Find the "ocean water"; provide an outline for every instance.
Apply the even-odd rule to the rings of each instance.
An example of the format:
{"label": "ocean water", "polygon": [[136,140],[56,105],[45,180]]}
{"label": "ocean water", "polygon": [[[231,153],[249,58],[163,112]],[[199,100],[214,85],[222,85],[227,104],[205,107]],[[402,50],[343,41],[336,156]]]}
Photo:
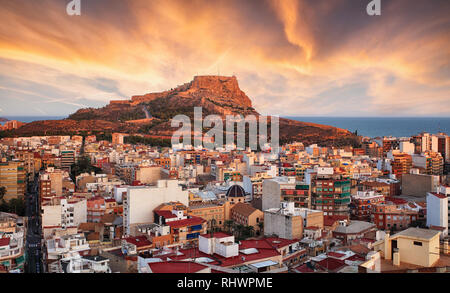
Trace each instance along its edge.
{"label": "ocean water", "polygon": [[392,136],[397,137],[407,137],[418,134],[422,132],[426,132],[434,134],[439,132],[443,132],[450,135],[450,117],[428,118],[429,117],[411,118],[369,117],[284,117],[290,119],[307,122],[328,125],[348,130],[352,132],[358,131],[358,135],[361,135],[371,137]]}
{"label": "ocean water", "polygon": [[[345,129],[353,132],[357,131],[359,135],[371,137],[391,136],[398,137],[407,137],[424,132],[434,133],[443,132],[450,135],[450,117],[428,118],[429,117],[412,118],[402,118],[372,117],[291,117],[286,118],[301,121],[327,125]],[[0,116],[12,120],[16,120],[27,123],[40,120],[57,120],[67,118],[66,116]]]}
{"label": "ocean water", "polygon": [[[0,118],[5,118],[9,120],[16,120],[22,122],[29,123],[34,121],[49,120],[58,120],[67,118],[67,116],[1,116],[0,114]],[[6,122],[0,122],[1,125],[2,123],[2,125]]]}

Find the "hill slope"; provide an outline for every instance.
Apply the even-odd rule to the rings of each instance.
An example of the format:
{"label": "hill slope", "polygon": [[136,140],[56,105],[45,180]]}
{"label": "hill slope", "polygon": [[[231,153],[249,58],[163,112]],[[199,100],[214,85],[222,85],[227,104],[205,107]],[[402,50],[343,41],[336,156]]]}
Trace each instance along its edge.
{"label": "hill slope", "polygon": [[[252,106],[251,100],[239,87],[236,77],[212,76],[196,76],[192,81],[167,91],[134,96],[129,100],[111,101],[106,107],[81,109],[64,120],[50,121],[38,121],[27,124],[14,131],[14,135],[33,135],[70,134],[83,132],[122,132],[130,134],[142,134],[150,136],[170,138],[175,129],[170,126],[170,121],[176,114],[184,114],[193,119],[194,107],[202,107],[203,116],[217,114],[224,118],[228,115],[260,115]],[[316,143],[323,145],[354,145],[358,138],[349,131],[329,126],[302,122],[280,118],[280,138],[281,142],[297,140],[307,144]]]}

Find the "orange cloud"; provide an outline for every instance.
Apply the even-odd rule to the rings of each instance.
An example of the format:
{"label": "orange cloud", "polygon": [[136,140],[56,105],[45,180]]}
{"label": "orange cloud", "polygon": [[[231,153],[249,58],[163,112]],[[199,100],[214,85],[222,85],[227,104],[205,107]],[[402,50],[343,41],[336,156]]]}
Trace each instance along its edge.
{"label": "orange cloud", "polygon": [[[309,115],[446,115],[450,114],[449,54],[449,1],[417,1],[412,9],[409,1],[384,2],[382,16],[373,18],[366,15],[364,1],[358,4],[350,0],[311,1],[307,0],[225,1],[138,0],[128,1],[111,0],[82,1],[82,16],[72,18],[66,14],[64,1],[42,1],[37,10],[36,4],[26,1],[8,1],[0,9],[0,17],[4,24],[0,28],[0,78],[5,81],[4,88],[15,89],[15,97],[35,91],[34,99],[43,95],[55,103],[67,101],[74,98],[71,102],[79,105],[103,103],[111,99],[167,89],[190,80],[195,74],[236,74],[242,88],[252,99],[256,108],[264,114]],[[92,82],[97,80],[106,80],[108,85]],[[0,97],[7,98],[0,88]]]}

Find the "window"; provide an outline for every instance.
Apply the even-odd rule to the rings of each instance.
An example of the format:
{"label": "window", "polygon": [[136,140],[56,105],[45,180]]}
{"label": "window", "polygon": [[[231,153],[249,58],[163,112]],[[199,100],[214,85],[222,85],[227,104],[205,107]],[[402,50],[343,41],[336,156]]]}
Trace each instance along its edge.
{"label": "window", "polygon": [[413,244],[417,246],[422,246],[422,242],[416,241],[414,241]]}

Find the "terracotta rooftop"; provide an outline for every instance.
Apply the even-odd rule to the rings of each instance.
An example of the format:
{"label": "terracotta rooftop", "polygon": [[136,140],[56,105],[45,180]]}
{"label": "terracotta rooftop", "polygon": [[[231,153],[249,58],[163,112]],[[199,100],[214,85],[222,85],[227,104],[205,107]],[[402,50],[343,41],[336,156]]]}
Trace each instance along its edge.
{"label": "terracotta rooftop", "polygon": [[[214,232],[213,235],[214,238],[224,238],[232,236],[232,235],[227,233],[221,232]],[[207,233],[208,234],[202,234],[201,236],[205,238],[211,238],[211,234]]]}
{"label": "terracotta rooftop", "polygon": [[446,199],[447,197],[446,195],[439,193],[430,192],[430,194],[431,194],[437,197],[438,198],[442,199]]}
{"label": "terracotta rooftop", "polygon": [[193,216],[193,217],[187,219],[174,221],[169,222],[165,223],[172,228],[177,228],[195,225],[199,225],[204,223],[205,222],[207,221],[202,218]]}
{"label": "terracotta rooftop", "polygon": [[127,242],[136,245],[136,247],[140,247],[149,246],[152,244],[145,236],[138,236],[134,237],[130,237],[123,239]]}
{"label": "terracotta rooftop", "polygon": [[329,257],[327,258],[322,260],[317,263],[319,266],[325,269],[332,271],[336,271],[346,266],[345,262],[344,261],[333,258],[329,258]]}
{"label": "terracotta rooftop", "polygon": [[301,264],[303,265],[299,266],[296,268],[294,270],[301,273],[312,273],[315,271],[306,265],[307,264]]}
{"label": "terracotta rooftop", "polygon": [[257,211],[257,209],[253,207],[249,204],[243,203],[238,203],[232,207],[232,211],[234,211],[234,212],[247,217]]}
{"label": "terracotta rooftop", "polygon": [[154,212],[159,216],[164,217],[162,218],[168,219],[177,218],[177,216],[170,211],[166,210],[158,210]]}
{"label": "terracotta rooftop", "polygon": [[10,238],[0,238],[0,246],[5,246],[9,245],[10,241]]}

